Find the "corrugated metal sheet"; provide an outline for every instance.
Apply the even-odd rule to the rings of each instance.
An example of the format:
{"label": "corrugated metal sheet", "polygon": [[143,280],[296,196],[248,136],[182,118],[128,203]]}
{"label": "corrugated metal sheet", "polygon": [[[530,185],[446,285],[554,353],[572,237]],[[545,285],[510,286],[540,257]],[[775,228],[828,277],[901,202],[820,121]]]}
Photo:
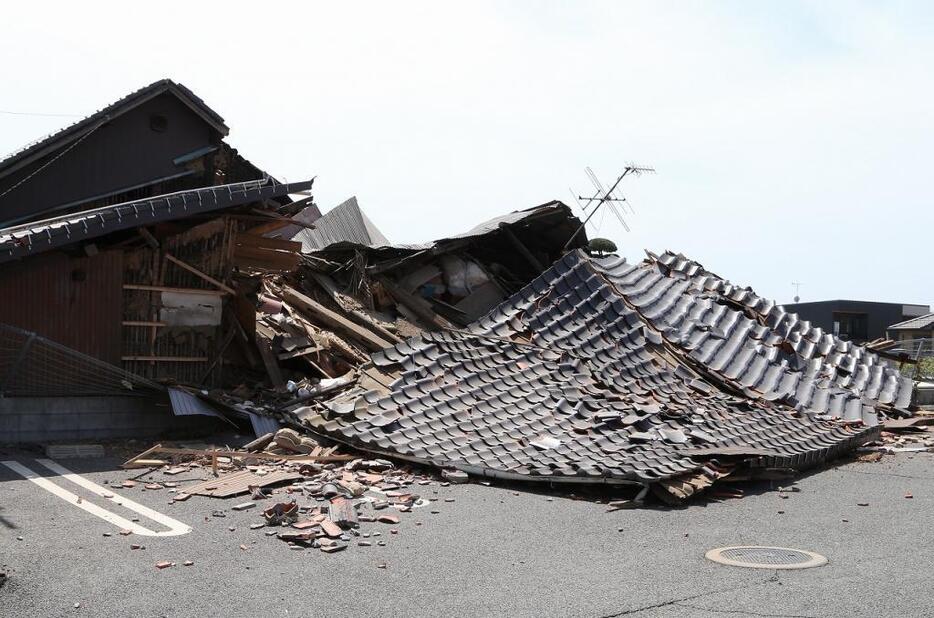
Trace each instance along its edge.
{"label": "corrugated metal sheet", "polygon": [[62,254],[40,256],[22,263],[7,266],[0,271],[0,322],[34,332],[57,343],[112,364],[119,364],[121,355],[122,285],[122,251],[107,251],[92,257],[72,257]]}
{"label": "corrugated metal sheet", "polygon": [[271,417],[257,414],[249,411],[246,411],[249,417],[255,434],[258,437],[278,431],[281,425],[280,425],[279,421]]}
{"label": "corrugated metal sheet", "polygon": [[216,409],[209,404],[198,397],[182,389],[171,387],[168,388],[169,397],[174,416],[184,416],[197,415],[210,416],[220,418],[225,418],[222,414],[218,413]]}
{"label": "corrugated metal sheet", "polygon": [[359,207],[356,197],[352,197],[313,221],[316,229],[302,229],[292,236],[293,240],[302,242],[302,252],[310,252],[319,250],[334,243],[345,242],[366,246],[376,247],[389,245],[389,241],[385,237]]}
{"label": "corrugated metal sheet", "polygon": [[[808,385],[806,389],[839,388],[823,385],[821,362],[862,376],[861,365],[872,374],[880,360],[864,352],[854,367],[824,350],[823,354],[776,354],[789,331],[785,320],[757,301],[749,305],[778,320],[761,322],[747,317],[748,306],[734,304],[753,299],[690,263],[677,266],[685,276],[668,277],[653,259],[634,267],[617,258],[598,260],[576,251],[555,263],[549,270],[465,331],[426,333],[372,355],[373,365],[386,372],[386,389],[340,395],[317,416],[312,409],[298,409],[294,417],[315,431],[370,451],[399,455],[425,463],[515,479],[649,484],[707,474],[707,457],[743,454],[755,465],[797,468],[813,466],[879,435],[861,406],[886,405],[895,395],[873,386],[874,378],[853,380],[840,416],[848,418],[850,402],[856,402],[865,425],[825,421],[816,398],[804,398],[798,390],[773,385]],[[677,335],[692,335],[696,329],[729,344],[726,371],[693,353],[701,348]],[[730,303],[718,304],[713,295],[730,299]]]}
{"label": "corrugated metal sheet", "polygon": [[[440,249],[447,245],[496,232],[501,224],[517,227],[537,219],[553,220],[556,227],[568,227],[566,239],[580,226],[580,222],[572,213],[568,206],[559,201],[554,201],[534,207],[501,215],[477,225],[466,232],[430,242],[391,245],[360,210],[355,199],[351,199],[314,222],[318,229],[301,231],[292,238],[303,242],[303,252],[319,251],[326,248],[339,249],[345,246],[358,246],[369,247],[375,250],[392,250],[404,253]],[[582,230],[575,239],[574,247],[585,246],[587,241],[586,233]],[[345,206],[332,221],[321,223],[330,214]]]}

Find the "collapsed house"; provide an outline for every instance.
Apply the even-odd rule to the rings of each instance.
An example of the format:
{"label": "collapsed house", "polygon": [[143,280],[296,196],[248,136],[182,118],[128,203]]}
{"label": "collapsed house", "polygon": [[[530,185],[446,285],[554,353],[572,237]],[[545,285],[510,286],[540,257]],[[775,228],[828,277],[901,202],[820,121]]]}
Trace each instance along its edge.
{"label": "collapsed house", "polygon": [[907,415],[912,384],[873,353],[816,329],[748,289],[735,286],[682,257],[667,253],[633,266],[616,257],[597,259],[577,250],[565,256],[527,286],[466,329],[426,333],[373,354],[353,390],[325,402],[290,411],[292,421],[310,430],[368,452],[478,475],[512,480],[636,484],[655,489],[665,498],[681,499],[742,468],[806,469],[879,437],[879,415]]}
{"label": "collapsed house", "polygon": [[[670,501],[683,500],[720,480],[812,467],[880,437],[879,420],[909,415],[912,384],[875,352],[837,338],[679,254],[665,253],[632,265],[615,256],[591,257],[582,223],[565,204],[556,201],[497,217],[457,235],[422,244],[391,244],[353,197],[323,215],[310,197],[311,181],[283,184],[246,161],[222,141],[227,129],[220,117],[184,87],[160,81],[0,163],[0,292],[6,300],[0,307],[0,409],[8,428],[0,441],[42,441],[80,437],[149,436],[206,415],[253,429],[258,437],[250,451],[227,457],[242,468],[255,458],[285,463],[281,478],[318,497],[323,480],[395,485],[373,471],[392,469],[382,458],[433,466],[461,479],[465,474],[508,480],[631,486]],[[127,157],[125,165],[94,167],[100,152]],[[350,464],[348,469],[300,466],[294,459]],[[243,469],[237,492],[259,483],[256,472]],[[61,196],[36,187],[52,177],[63,186]],[[359,498],[356,485],[341,498]],[[121,139],[137,145],[130,154]]]}

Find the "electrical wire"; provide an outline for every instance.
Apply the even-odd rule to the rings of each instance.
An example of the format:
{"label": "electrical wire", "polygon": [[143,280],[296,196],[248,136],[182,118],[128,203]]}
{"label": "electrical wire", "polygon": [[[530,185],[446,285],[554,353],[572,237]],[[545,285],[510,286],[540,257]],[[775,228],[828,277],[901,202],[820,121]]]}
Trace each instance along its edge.
{"label": "electrical wire", "polygon": [[41,172],[67,153],[96,131],[101,126],[110,120],[108,115],[90,129],[83,135],[61,152],[37,169],[8,188],[0,194],[0,199],[9,193],[23,184]]}
{"label": "electrical wire", "polygon": [[78,114],[41,113],[37,112],[20,112],[16,111],[0,110],[0,114],[20,116],[43,117],[83,117],[82,115]]}

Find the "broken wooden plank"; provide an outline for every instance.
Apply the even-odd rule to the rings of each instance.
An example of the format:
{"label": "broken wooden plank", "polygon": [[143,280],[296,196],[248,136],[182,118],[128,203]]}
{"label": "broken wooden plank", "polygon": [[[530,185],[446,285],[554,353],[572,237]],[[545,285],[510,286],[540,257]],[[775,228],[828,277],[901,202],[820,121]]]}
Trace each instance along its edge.
{"label": "broken wooden plank", "polygon": [[283,377],[276,358],[271,346],[271,342],[260,334],[258,332],[255,340],[260,353],[261,357],[274,388],[282,388],[286,385]]}
{"label": "broken wooden plank", "polygon": [[268,238],[260,235],[256,235],[248,233],[241,233],[237,235],[236,241],[237,245],[252,247],[273,251],[281,251],[293,253],[301,251],[302,246],[301,242],[286,240],[275,238]]}
{"label": "broken wooden plank", "polygon": [[312,314],[330,327],[339,329],[366,344],[373,350],[379,350],[390,347],[392,343],[378,336],[371,331],[351,321],[290,287],[286,286],[281,289],[280,297],[288,303]]}
{"label": "broken wooden plank", "polygon": [[204,384],[216,366],[221,360],[230,344],[236,335],[236,328],[229,328],[227,333],[212,361],[206,369],[199,382],[199,384]]}
{"label": "broken wooden plank", "polygon": [[303,476],[296,471],[274,470],[264,475],[259,475],[249,470],[240,471],[224,474],[216,478],[182,488],[187,495],[201,495],[219,498],[226,498],[241,494],[246,493],[254,486],[263,487],[299,479]]}
{"label": "broken wooden plank", "polygon": [[169,253],[165,253],[165,259],[187,271],[195,275],[218,288],[232,295],[237,294],[234,290],[220,281],[208,275],[197,268],[177,258]]}
{"label": "broken wooden plank", "polygon": [[159,241],[155,237],[147,228],[143,227],[137,228],[137,232],[145,241],[152,249],[159,249],[160,245]]}
{"label": "broken wooden plank", "polygon": [[156,285],[134,284],[123,284],[123,290],[138,290],[143,291],[166,292],[186,294],[226,295],[227,291],[209,289],[189,288],[181,288]]}
{"label": "broken wooden plank", "polygon": [[421,320],[439,329],[446,329],[451,328],[454,326],[442,317],[435,313],[430,304],[424,299],[408,293],[387,278],[383,277],[378,280],[382,285],[393,297],[397,302],[405,306],[417,316]]}
{"label": "broken wooden plank", "polygon": [[157,444],[152,447],[133,457],[123,464],[123,467],[128,467],[129,465],[154,453],[163,445]]}
{"label": "broken wooden plank", "polygon": [[269,432],[244,445],[243,449],[247,451],[260,451],[270,444],[275,436],[275,432]]}
{"label": "broken wooden plank", "polygon": [[311,275],[319,285],[343,311],[365,327],[373,330],[380,336],[393,343],[401,343],[403,340],[377,323],[375,319],[368,315],[365,310],[360,310],[347,305],[350,304],[341,298],[341,293],[333,279],[328,275],[314,271],[310,271]]}
{"label": "broken wooden plank", "polygon": [[317,345],[308,347],[296,349],[292,351],[278,354],[278,360],[286,360],[297,357],[312,354],[324,349]]}
{"label": "broken wooden plank", "polygon": [[139,361],[162,362],[206,362],[210,359],[206,357],[168,356],[134,356],[122,356],[121,361]]}
{"label": "broken wooden plank", "polygon": [[138,468],[157,468],[168,464],[168,461],[157,459],[135,459],[132,463],[123,465],[123,467],[127,469]]}
{"label": "broken wooden plank", "polygon": [[246,459],[263,459],[275,461],[300,461],[335,462],[350,461],[356,456],[348,455],[279,455],[262,452],[251,452],[236,450],[202,449],[190,449],[167,447],[158,444],[128,461],[127,464],[138,461],[140,457],[158,453],[172,455],[183,455],[205,457],[211,457],[216,454],[216,456]]}

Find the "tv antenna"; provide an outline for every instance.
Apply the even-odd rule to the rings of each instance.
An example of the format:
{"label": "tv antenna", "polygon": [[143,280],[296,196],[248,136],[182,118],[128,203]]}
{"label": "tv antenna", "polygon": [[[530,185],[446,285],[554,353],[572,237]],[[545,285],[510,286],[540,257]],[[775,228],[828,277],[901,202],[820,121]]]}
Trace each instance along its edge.
{"label": "tv antenna", "polygon": [[631,231],[617,205],[619,203],[624,210],[628,204],[629,214],[635,214],[634,210],[626,198],[618,194],[618,187],[624,178],[630,174],[639,175],[646,173],[655,173],[655,168],[638,166],[631,164],[626,166],[610,188],[607,191],[589,165],[585,168],[585,172],[594,186],[595,193],[589,197],[579,195],[571,191],[571,193],[587,216],[581,225],[569,239],[562,250],[567,249],[597,211],[605,204],[614,214],[627,232]]}
{"label": "tv antenna", "polygon": [[800,300],[800,287],[804,284],[798,281],[794,281],[790,283],[795,289],[794,303],[798,303]]}

